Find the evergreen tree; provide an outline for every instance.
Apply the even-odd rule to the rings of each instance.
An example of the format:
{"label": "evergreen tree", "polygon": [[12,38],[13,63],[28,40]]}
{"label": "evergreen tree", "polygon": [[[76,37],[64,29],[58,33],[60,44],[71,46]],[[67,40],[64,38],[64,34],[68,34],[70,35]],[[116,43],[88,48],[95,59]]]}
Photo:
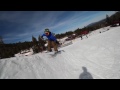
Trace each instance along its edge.
{"label": "evergreen tree", "polygon": [[41,38],[40,34],[38,38],[38,43],[41,51],[45,50],[45,44],[46,42],[42,39]]}
{"label": "evergreen tree", "polygon": [[37,39],[36,38],[32,36],[32,39],[33,45],[38,45]]}

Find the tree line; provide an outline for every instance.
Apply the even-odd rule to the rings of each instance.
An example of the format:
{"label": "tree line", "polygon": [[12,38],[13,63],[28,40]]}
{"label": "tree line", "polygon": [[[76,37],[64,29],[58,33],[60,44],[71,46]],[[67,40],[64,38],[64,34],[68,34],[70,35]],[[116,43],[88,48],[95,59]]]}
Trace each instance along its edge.
{"label": "tree line", "polygon": [[46,49],[44,45],[46,42],[40,38],[40,37],[39,35],[38,40],[34,37],[32,35],[32,41],[19,42],[17,43],[7,44],[1,43],[0,46],[0,59],[14,57],[15,54],[20,53],[25,50],[30,50],[32,48],[35,54],[36,53],[41,52],[41,51]]}

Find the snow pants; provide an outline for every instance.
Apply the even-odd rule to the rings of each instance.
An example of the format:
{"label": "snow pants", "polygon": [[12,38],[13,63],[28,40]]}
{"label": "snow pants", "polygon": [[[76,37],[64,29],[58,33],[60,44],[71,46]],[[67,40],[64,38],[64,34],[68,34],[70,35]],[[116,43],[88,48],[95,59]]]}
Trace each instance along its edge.
{"label": "snow pants", "polygon": [[58,51],[57,47],[57,43],[56,43],[53,41],[48,40],[48,51],[52,51],[53,50],[50,48],[54,48],[54,51]]}

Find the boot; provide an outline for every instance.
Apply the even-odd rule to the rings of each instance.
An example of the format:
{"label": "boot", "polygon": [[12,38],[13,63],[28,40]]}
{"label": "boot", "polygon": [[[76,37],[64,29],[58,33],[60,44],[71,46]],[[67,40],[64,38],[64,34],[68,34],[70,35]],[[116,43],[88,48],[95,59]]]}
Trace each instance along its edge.
{"label": "boot", "polygon": [[58,53],[58,50],[54,52],[54,54]]}

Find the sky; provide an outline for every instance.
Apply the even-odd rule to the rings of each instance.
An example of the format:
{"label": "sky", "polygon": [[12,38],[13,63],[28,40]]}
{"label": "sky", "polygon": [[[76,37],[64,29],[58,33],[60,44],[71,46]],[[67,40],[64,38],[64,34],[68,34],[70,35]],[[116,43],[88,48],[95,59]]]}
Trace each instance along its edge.
{"label": "sky", "polygon": [[89,24],[100,20],[105,18],[107,13],[109,16],[115,13],[115,11],[0,11],[0,36],[4,37],[3,38],[4,43],[12,43],[28,41],[32,41],[32,36],[38,38],[38,36],[43,34],[45,28],[49,28],[51,32],[56,33],[54,34],[59,34],[64,33],[68,31],[73,31],[78,28],[83,28],[83,27],[88,25]]}

